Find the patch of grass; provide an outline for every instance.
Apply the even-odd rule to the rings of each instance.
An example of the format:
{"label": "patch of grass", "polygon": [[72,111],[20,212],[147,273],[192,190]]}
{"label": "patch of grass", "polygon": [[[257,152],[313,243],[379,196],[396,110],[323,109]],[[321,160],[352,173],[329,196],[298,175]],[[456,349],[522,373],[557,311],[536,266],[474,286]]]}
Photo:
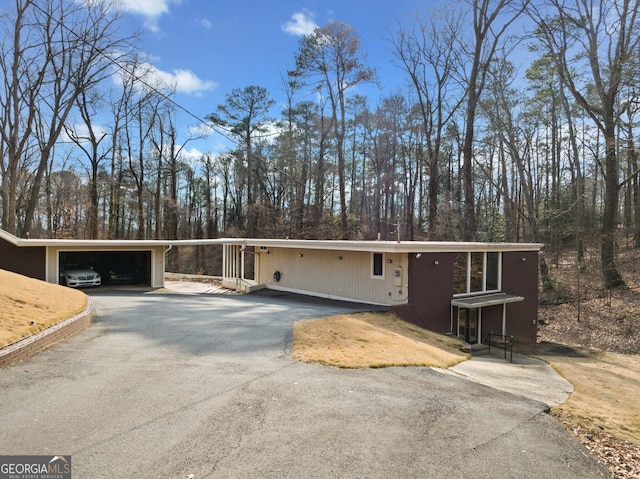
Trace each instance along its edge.
{"label": "patch of grass", "polygon": [[292,358],[305,362],[318,363],[343,368],[377,368],[397,366],[416,366],[449,367],[467,359],[469,355],[462,351],[463,343],[456,338],[443,336],[407,323],[391,313],[361,313],[352,315],[341,315],[297,322],[294,326],[294,337],[292,351]]}
{"label": "patch of grass", "polygon": [[592,352],[579,357],[557,356],[540,356],[574,386],[574,392],[566,402],[553,410],[563,421],[574,423],[589,430],[604,431],[616,437],[640,445],[640,360],[640,356],[606,352]]}
{"label": "patch of grass", "polygon": [[62,286],[48,283],[0,269],[0,347],[6,346],[36,333],[56,323],[83,311],[87,304],[87,297],[83,292]]}

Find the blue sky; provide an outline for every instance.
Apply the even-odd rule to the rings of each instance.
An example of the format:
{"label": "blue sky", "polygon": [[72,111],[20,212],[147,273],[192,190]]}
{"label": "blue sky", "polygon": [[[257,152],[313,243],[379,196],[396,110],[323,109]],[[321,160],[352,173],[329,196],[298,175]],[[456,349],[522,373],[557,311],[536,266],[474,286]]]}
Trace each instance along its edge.
{"label": "blue sky", "polygon": [[[267,88],[274,99],[283,100],[282,82],[287,70],[293,68],[300,37],[333,20],[349,23],[358,33],[367,54],[366,65],[377,69],[383,90],[368,95],[373,105],[380,98],[394,92],[403,85],[404,77],[400,69],[392,64],[391,46],[386,39],[389,30],[395,32],[399,23],[434,4],[432,0],[235,0],[120,0],[127,12],[126,19],[130,26],[141,30],[141,52],[156,70],[156,74],[176,85],[177,93],[174,98],[179,105],[201,118],[214,111],[217,105],[224,102],[225,95],[235,88],[257,85]],[[225,140],[214,135],[203,141],[191,142],[186,148],[193,154],[218,151]],[[180,122],[184,127],[195,126],[196,120],[183,113]]]}

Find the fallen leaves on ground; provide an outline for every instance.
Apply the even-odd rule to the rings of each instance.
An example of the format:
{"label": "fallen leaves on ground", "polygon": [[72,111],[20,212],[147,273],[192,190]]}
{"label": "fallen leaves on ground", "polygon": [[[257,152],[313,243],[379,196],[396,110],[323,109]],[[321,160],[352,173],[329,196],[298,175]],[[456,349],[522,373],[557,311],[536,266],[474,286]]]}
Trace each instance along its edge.
{"label": "fallen leaves on ground", "polygon": [[625,479],[633,479],[640,478],[640,446],[631,442],[618,439],[612,435],[603,431],[595,431],[581,427],[562,418],[558,417],[568,430],[574,434],[597,459],[610,471],[614,478]]}
{"label": "fallen leaves on ground", "polygon": [[[640,355],[640,272],[638,268],[640,251],[626,244],[618,249],[617,267],[626,283],[625,287],[607,291],[603,286],[601,277],[598,245],[592,245],[587,251],[582,265],[578,265],[575,253],[563,253],[550,262],[550,273],[556,286],[554,291],[541,293],[539,312],[539,341],[571,346],[597,352],[622,353],[626,355]],[[583,414],[580,418],[558,412],[558,418],[592,453],[617,479],[640,479],[640,444],[616,436],[602,424],[602,417],[589,417]],[[621,362],[634,361],[634,356],[621,356]],[[623,381],[618,387],[626,387]],[[640,407],[635,399],[636,409]]]}

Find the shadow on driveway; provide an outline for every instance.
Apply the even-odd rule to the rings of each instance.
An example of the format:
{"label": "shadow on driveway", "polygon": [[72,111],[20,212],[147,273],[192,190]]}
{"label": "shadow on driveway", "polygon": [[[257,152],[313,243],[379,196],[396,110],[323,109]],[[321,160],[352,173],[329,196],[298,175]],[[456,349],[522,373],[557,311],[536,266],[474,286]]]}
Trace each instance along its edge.
{"label": "shadow on driveway", "polygon": [[255,294],[245,296],[185,295],[97,290],[91,293],[96,305],[96,321],[80,334],[22,363],[0,370],[1,414],[0,450],[4,454],[72,454],[74,478],[136,477],[141,478],[357,478],[457,477],[580,478],[609,477],[583,446],[546,412],[546,405],[427,368],[399,368],[346,370],[299,363],[289,358],[293,321],[362,310],[365,306],[289,295]]}

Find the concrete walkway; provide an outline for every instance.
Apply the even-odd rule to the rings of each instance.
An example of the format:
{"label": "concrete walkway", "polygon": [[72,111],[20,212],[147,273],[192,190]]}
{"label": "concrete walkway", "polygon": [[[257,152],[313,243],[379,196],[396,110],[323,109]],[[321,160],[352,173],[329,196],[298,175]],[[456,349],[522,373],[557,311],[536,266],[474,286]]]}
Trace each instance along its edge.
{"label": "concrete walkway", "polygon": [[165,287],[155,291],[158,292],[171,292],[187,294],[215,294],[219,295],[232,294],[240,294],[235,291],[205,282],[184,281],[176,280],[165,280]]}
{"label": "concrete walkway", "polygon": [[506,360],[497,352],[492,352],[490,357],[487,350],[474,353],[471,359],[446,370],[439,371],[475,382],[502,391],[545,403],[550,408],[564,403],[574,390],[573,385],[561,376],[550,366],[545,361],[514,353],[512,362]]}

